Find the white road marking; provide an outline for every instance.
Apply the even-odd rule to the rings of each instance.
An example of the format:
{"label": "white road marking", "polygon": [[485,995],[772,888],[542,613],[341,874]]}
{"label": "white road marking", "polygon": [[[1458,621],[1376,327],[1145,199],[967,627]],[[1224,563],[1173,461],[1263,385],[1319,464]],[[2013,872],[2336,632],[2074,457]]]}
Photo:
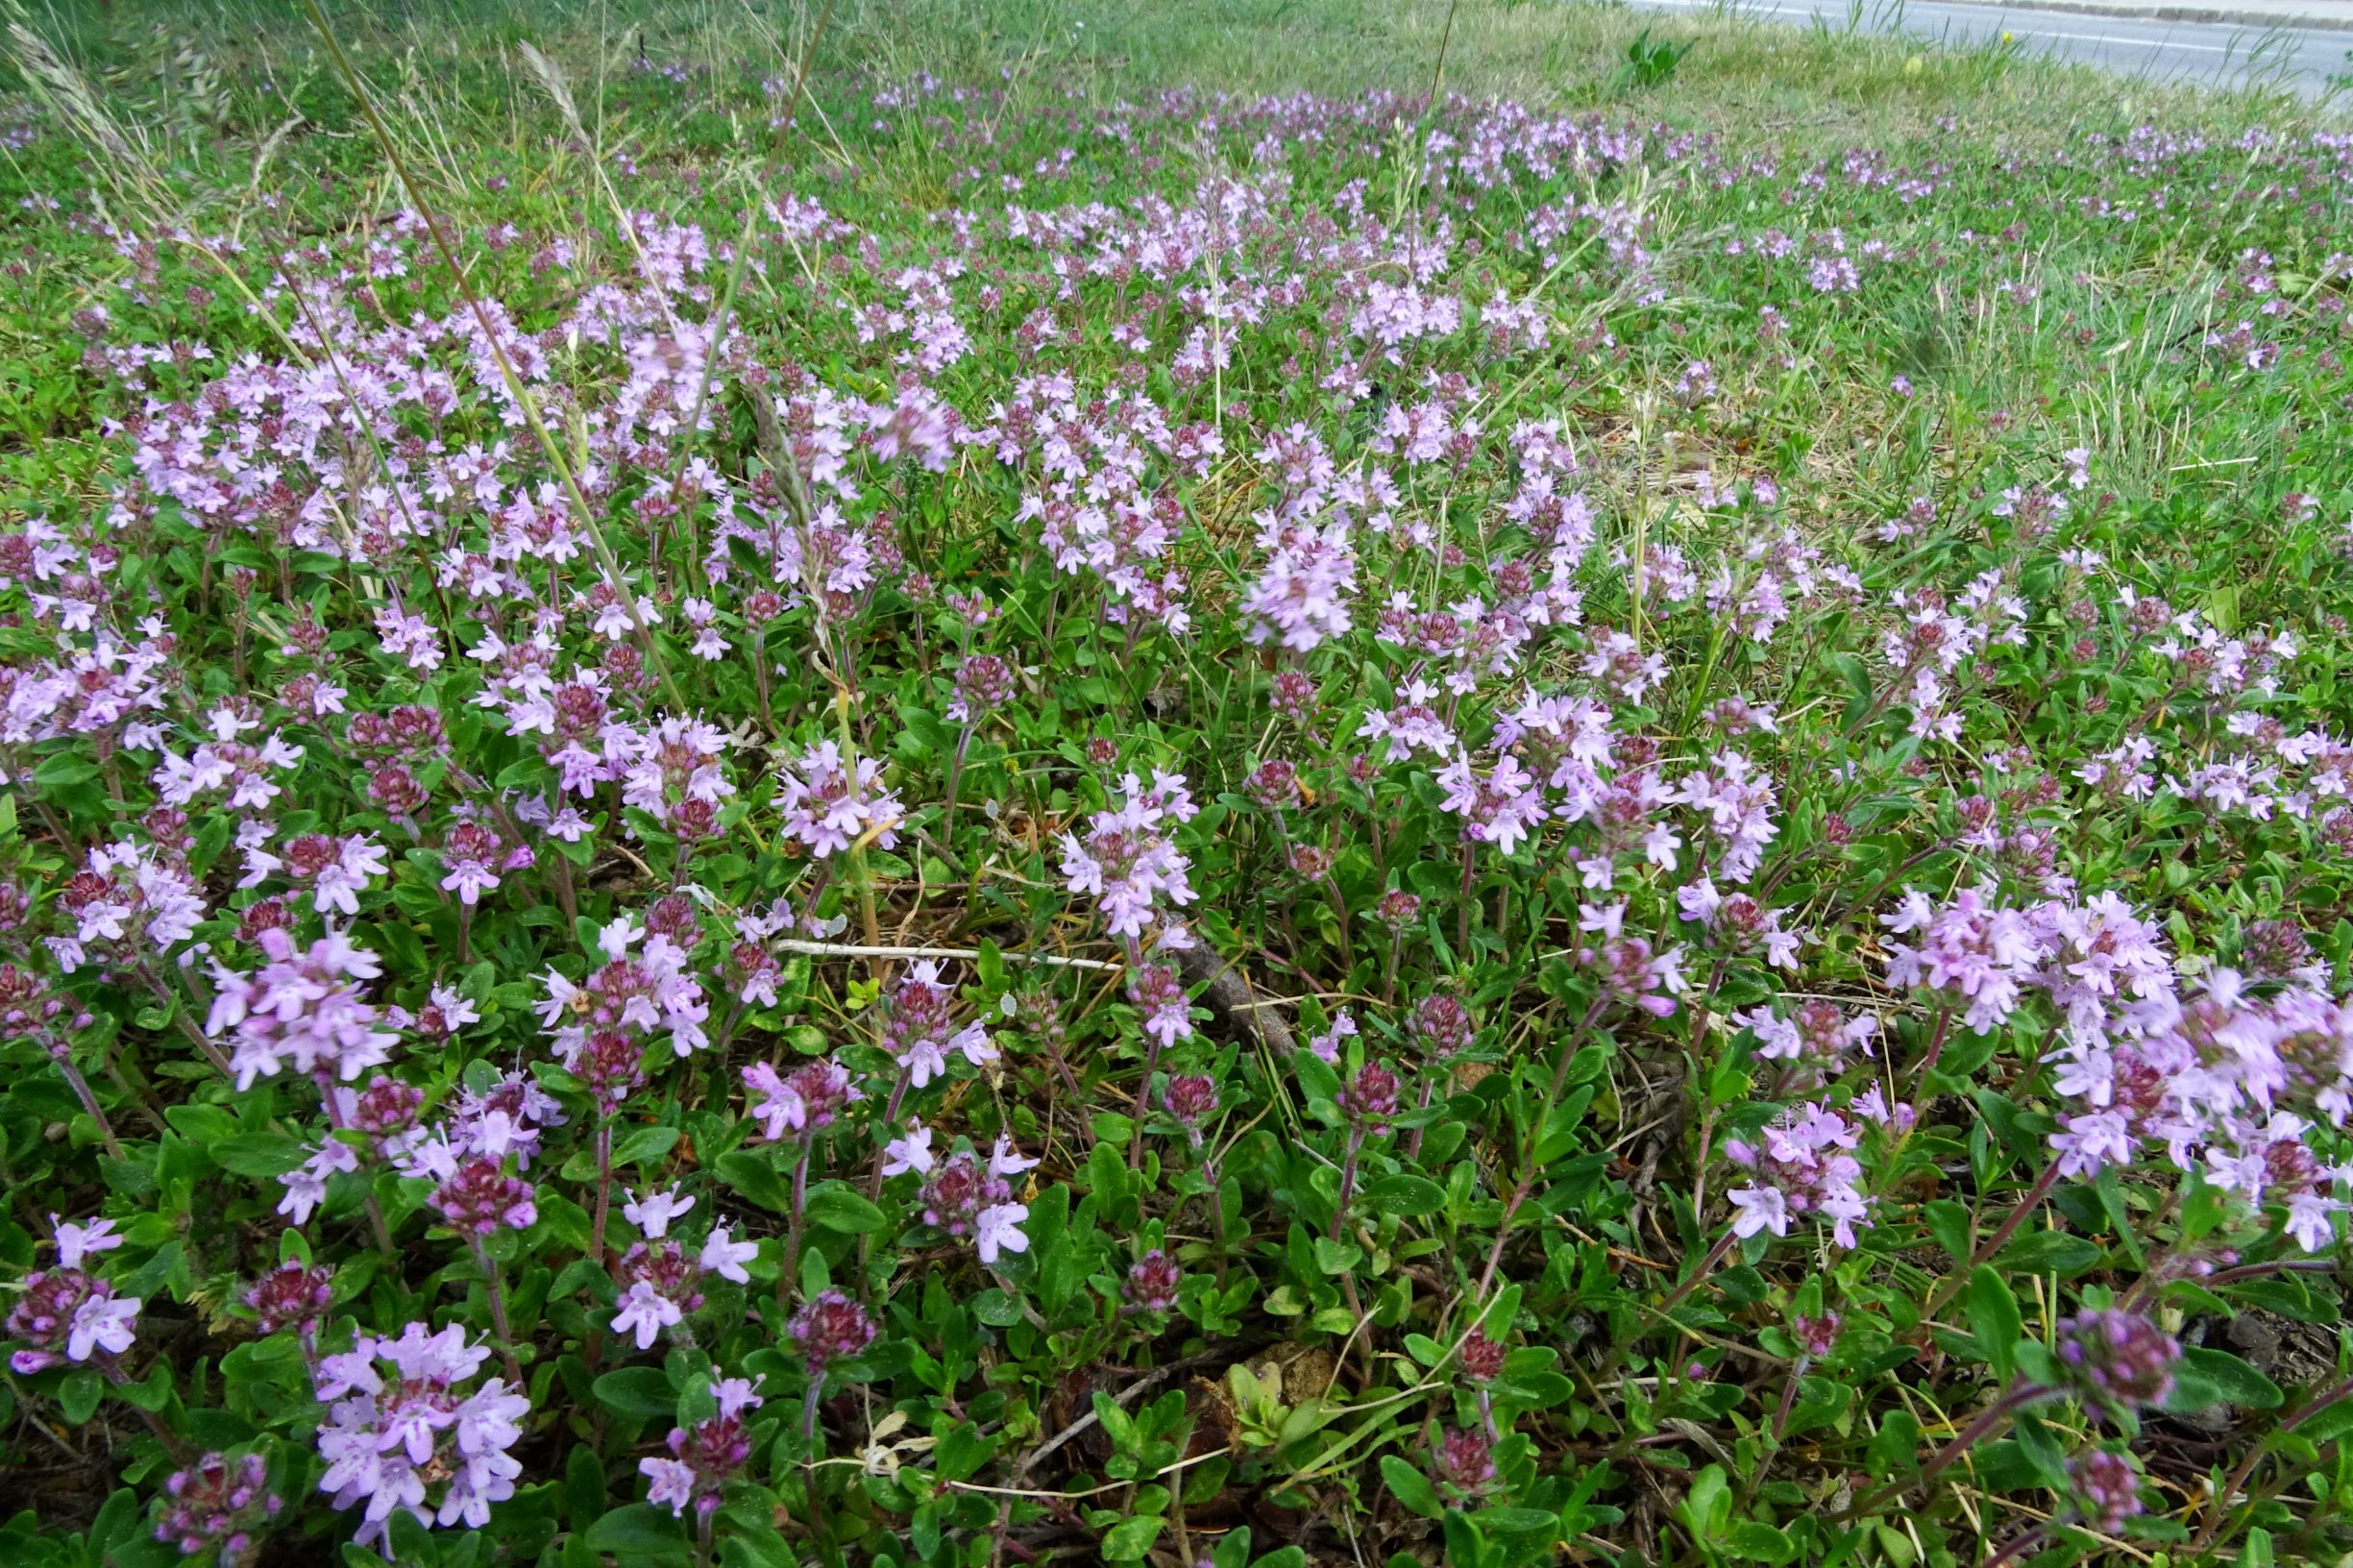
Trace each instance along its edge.
{"label": "white road marking", "polygon": [[[2243,53],[2234,46],[2191,43],[2168,37],[2151,38],[2009,27],[2001,30],[2006,37],[2019,39],[2052,38],[2151,50],[2172,49],[2224,55]],[[1845,19],[1841,15],[1817,9],[1798,11],[1770,5],[1742,4],[1737,0],[1635,0],[1644,9],[1723,10],[1732,15],[1770,18],[1801,17],[1813,20]],[[1941,19],[1932,15],[1916,16],[1906,12],[1894,19],[1899,23],[1932,22]],[[1996,11],[1989,21],[2004,14]]]}

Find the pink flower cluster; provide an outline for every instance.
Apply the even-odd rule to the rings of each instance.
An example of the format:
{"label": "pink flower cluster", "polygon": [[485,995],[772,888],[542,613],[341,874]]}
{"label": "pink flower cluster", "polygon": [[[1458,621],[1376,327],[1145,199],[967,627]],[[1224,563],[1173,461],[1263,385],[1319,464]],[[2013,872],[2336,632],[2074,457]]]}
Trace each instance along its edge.
{"label": "pink flower cluster", "polygon": [[398,1337],[358,1336],[352,1350],[319,1359],[316,1395],[330,1409],[315,1440],[327,1468],[319,1483],[339,1509],[364,1505],[358,1542],[387,1542],[393,1513],[404,1509],[422,1524],[479,1529],[489,1524],[491,1505],[512,1496],[523,1466],[508,1451],[522,1436],[521,1423],[531,1408],[527,1397],[494,1376],[469,1391],[457,1386],[478,1373],[491,1351],[468,1342],[463,1329],[454,1323],[436,1333],[421,1322],[408,1323]]}

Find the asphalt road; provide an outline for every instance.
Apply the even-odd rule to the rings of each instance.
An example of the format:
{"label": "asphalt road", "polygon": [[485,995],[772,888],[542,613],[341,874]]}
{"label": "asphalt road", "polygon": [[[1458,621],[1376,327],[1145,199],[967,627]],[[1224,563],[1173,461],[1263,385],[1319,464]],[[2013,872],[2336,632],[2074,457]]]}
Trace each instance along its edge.
{"label": "asphalt road", "polygon": [[2353,31],[2157,20],[1949,0],[1913,0],[1900,6],[1867,0],[1857,9],[1832,0],[1630,0],[1636,8],[1676,12],[1729,11],[1733,13],[1802,26],[1904,35],[1961,47],[2011,36],[2018,47],[2100,66],[2124,76],[2162,82],[2195,82],[2211,85],[2270,84],[2315,98],[2328,91],[2328,77],[2353,78]]}

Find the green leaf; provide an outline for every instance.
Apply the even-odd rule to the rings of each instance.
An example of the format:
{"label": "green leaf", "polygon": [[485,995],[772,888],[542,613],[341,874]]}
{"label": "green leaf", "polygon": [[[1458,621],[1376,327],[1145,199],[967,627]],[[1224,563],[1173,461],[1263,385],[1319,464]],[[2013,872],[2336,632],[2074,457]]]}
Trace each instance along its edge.
{"label": "green leaf", "polygon": [[60,1409],[68,1427],[82,1427],[89,1422],[102,1399],[105,1385],[98,1373],[90,1368],[78,1368],[66,1376],[59,1389]]}
{"label": "green leaf", "polygon": [[308,1156],[305,1146],[290,1136],[272,1133],[244,1133],[214,1141],[206,1151],[215,1164],[233,1174],[258,1179],[281,1177],[300,1167]]}
{"label": "green leaf", "polygon": [[1437,1184],[1425,1178],[1407,1174],[1398,1174],[1385,1177],[1371,1184],[1364,1191],[1365,1202],[1377,1212],[1396,1215],[1415,1214],[1428,1216],[1437,1214],[1444,1208],[1445,1192]]}
{"label": "green leaf", "polygon": [[1310,1051],[1302,1049],[1294,1053],[1294,1072],[1298,1085],[1309,1099],[1333,1100],[1340,1089],[1340,1081],[1336,1069]]}
{"label": "green leaf", "polygon": [[1492,1507],[1481,1510],[1472,1516],[1483,1531],[1494,1533],[1525,1536],[1557,1531],[1559,1521],[1557,1515],[1543,1509],[1508,1507]]}
{"label": "green leaf", "polygon": [[614,1508],[598,1519],[586,1531],[586,1542],[592,1550],[612,1555],[631,1565],[649,1561],[670,1562],[687,1560],[690,1548],[682,1525],[668,1509],[638,1502]]}
{"label": "green leaf", "polygon": [[2087,1238],[2061,1232],[2046,1230],[2020,1237],[2004,1247],[1998,1260],[2003,1267],[2016,1271],[2074,1277],[2097,1265],[2106,1254],[2100,1246]]}
{"label": "green leaf", "polygon": [[1007,987],[1007,977],[1000,948],[993,941],[983,937],[976,944],[975,971],[984,989],[991,993],[1002,992]]}
{"label": "green leaf", "polygon": [[938,1440],[933,1455],[936,1471],[943,1481],[962,1481],[976,1472],[995,1452],[998,1440],[994,1437],[983,1438],[974,1423],[955,1423]]}
{"label": "green leaf", "polygon": [[575,1529],[584,1529],[603,1512],[607,1490],[604,1469],[594,1448],[584,1443],[573,1447],[566,1460],[563,1493],[566,1517]]}
{"label": "green leaf", "polygon": [[1704,1543],[1719,1540],[1728,1519],[1733,1501],[1725,1470],[1720,1464],[1709,1464],[1696,1474],[1684,1498],[1676,1509],[1696,1537]]}
{"label": "green leaf", "polygon": [[1798,1395],[1783,1430],[1785,1436],[1792,1436],[1836,1421],[1848,1409],[1853,1391],[1848,1384],[1833,1378],[1810,1376],[1800,1379]]}
{"label": "green leaf", "polygon": [[1787,1563],[1796,1556],[1797,1547],[1784,1531],[1757,1521],[1742,1519],[1728,1524],[1719,1542],[1726,1555],[1737,1558],[1777,1565]]}
{"label": "green leaf", "polygon": [[886,1222],[882,1210],[864,1197],[840,1182],[827,1182],[809,1190],[805,1211],[808,1221],[844,1234],[865,1235],[882,1231]]}
{"label": "green leaf", "polygon": [[2030,1462],[2046,1486],[2064,1492],[2069,1484],[2067,1451],[2047,1425],[2033,1410],[2021,1410],[2013,1420],[2013,1438],[2021,1455]]}
{"label": "green leaf", "polygon": [[86,784],[100,777],[101,770],[98,764],[72,752],[61,752],[42,760],[33,771],[33,778],[45,794],[59,794]]}
{"label": "green leaf", "polygon": [[1973,1250],[1971,1235],[1970,1213],[1966,1206],[1950,1199],[1939,1199],[1924,1205],[1924,1215],[1930,1234],[1941,1247],[1958,1262],[1966,1263]]}
{"label": "green leaf", "polygon": [[642,1127],[631,1133],[614,1148],[613,1162],[616,1168],[649,1164],[665,1156],[680,1139],[680,1131],[674,1127],[656,1125]]}
{"label": "green leaf", "polygon": [[993,1286],[975,1293],[970,1304],[975,1316],[982,1322],[993,1327],[1009,1327],[1022,1319],[1021,1300],[1002,1289]]}
{"label": "green leaf", "polygon": [[1507,1374],[1494,1383],[1493,1387],[1497,1396],[1513,1404],[1537,1409],[1549,1409],[1569,1398],[1575,1391],[1575,1384],[1561,1373],[1548,1371],[1534,1371],[1523,1374]]}
{"label": "green leaf", "polygon": [[756,1205],[777,1214],[789,1213],[791,1205],[790,1194],[782,1179],[763,1152],[737,1150],[722,1156],[715,1164],[721,1180],[736,1192]]}
{"label": "green leaf", "polygon": [[1973,1098],[1986,1121],[2015,1159],[2031,1164],[2047,1157],[2042,1135],[2052,1127],[2048,1118],[2027,1112],[2011,1099],[1981,1087],[1973,1091]]}
{"label": "green leaf", "polygon": [[1907,1409],[1896,1407],[1880,1416],[1878,1429],[1866,1449],[1866,1466],[1874,1476],[1884,1480],[1910,1474],[1918,1468],[1923,1434],[1920,1421]]}
{"label": "green leaf", "polygon": [[1122,1521],[1106,1533],[1102,1542],[1102,1556],[1108,1561],[1137,1561],[1142,1559],[1166,1523],[1162,1516],[1142,1516]]}
{"label": "green leaf", "polygon": [[2247,1361],[2228,1352],[2207,1348],[2185,1349],[2181,1370],[2192,1373],[2219,1391],[2219,1396],[2234,1405],[2250,1409],[2270,1409],[2283,1403],[2284,1395],[2278,1384]]}
{"label": "green leaf", "polygon": [[1967,1289],[1967,1312],[1977,1345],[1998,1376],[2007,1379],[2016,1367],[2016,1346],[2022,1333],[2022,1313],[2010,1286],[1992,1264],[1981,1265],[1973,1272]]}
{"label": "green leaf", "polygon": [[1107,1213],[1121,1201],[1128,1190],[1128,1175],[1121,1151],[1125,1144],[1106,1139],[1097,1141],[1091,1152],[1087,1166],[1087,1188],[1098,1200],[1098,1215]]}
{"label": "green leaf", "polygon": [[1399,1456],[1385,1455],[1380,1458],[1380,1469],[1390,1492],[1408,1509],[1425,1518],[1435,1519],[1442,1516],[1444,1509],[1433,1484],[1423,1473]]}
{"label": "green leaf", "polygon": [[593,1389],[600,1403],[615,1413],[643,1421],[671,1418],[675,1412],[676,1395],[665,1374],[658,1368],[642,1366],[621,1368],[596,1378]]}

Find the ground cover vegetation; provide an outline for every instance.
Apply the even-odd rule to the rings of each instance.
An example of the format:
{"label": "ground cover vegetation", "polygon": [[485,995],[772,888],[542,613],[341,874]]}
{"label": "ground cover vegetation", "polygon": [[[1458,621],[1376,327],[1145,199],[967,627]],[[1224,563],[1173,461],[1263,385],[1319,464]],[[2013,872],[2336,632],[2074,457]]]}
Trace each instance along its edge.
{"label": "ground cover vegetation", "polygon": [[2353,698],[2342,685],[2353,514],[2353,140],[2314,105],[2126,89],[2007,57],[1575,9],[1463,7],[1114,12],[235,14],[210,30],[143,31],[137,12],[19,19],[0,175],[0,1029],[1,1554],[18,1563],[1406,1563],[2297,1562],[2353,1550],[2341,1273],[2353,1065]]}

